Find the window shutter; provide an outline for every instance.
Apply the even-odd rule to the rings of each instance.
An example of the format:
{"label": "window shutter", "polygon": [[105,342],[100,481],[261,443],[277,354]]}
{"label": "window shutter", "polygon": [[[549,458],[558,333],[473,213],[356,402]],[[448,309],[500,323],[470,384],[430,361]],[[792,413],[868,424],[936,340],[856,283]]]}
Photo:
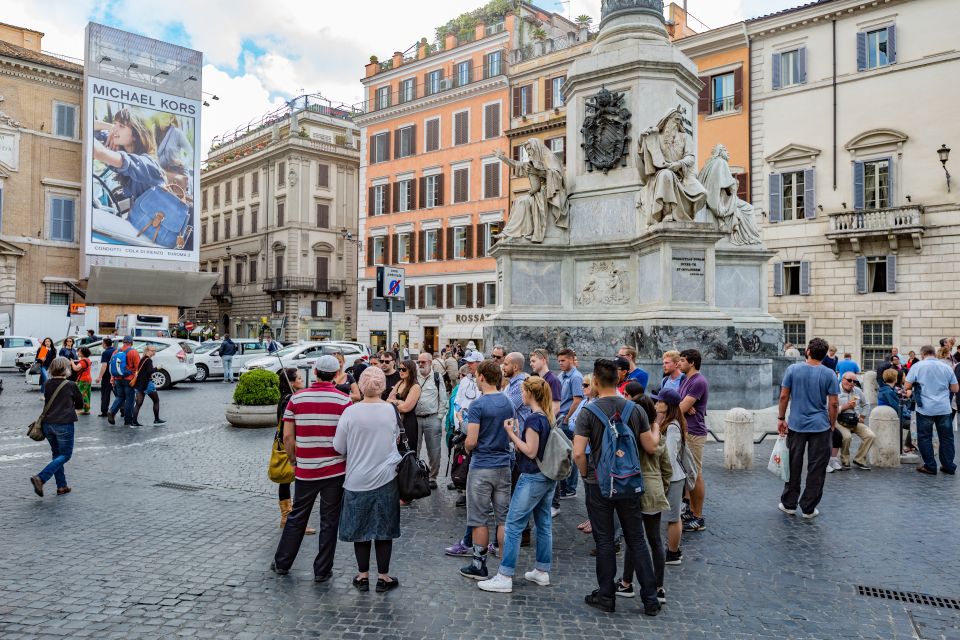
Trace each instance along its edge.
{"label": "window shutter", "polygon": [[480,223],[475,226],[476,250],[476,257],[485,257],[486,253],[486,249],[485,242],[486,242],[485,225]]}
{"label": "window shutter", "polygon": [[387,214],[391,213],[391,186],[388,182],[382,186],[384,193],[384,213]]}
{"label": "window shutter", "polygon": [[896,264],[897,258],[896,254],[889,254],[886,258],[886,284],[888,293],[896,293]]}
{"label": "window shutter", "polygon": [[417,294],[418,308],[425,308],[425,294],[426,286],[418,286],[417,289]]}
{"label": "window shutter", "polygon": [[804,85],[807,81],[806,54],[806,47],[800,47],[797,52],[798,58],[798,67],[799,75],[798,82]]}
{"label": "window shutter", "polygon": [[513,87],[512,104],[512,114],[514,118],[520,117],[521,113],[521,94],[520,87]]}
{"label": "window shutter", "polygon": [[397,128],[394,132],[394,159],[397,159],[401,157],[401,130]]}
{"label": "window shutter", "polygon": [[425,236],[426,232],[424,230],[420,230],[417,235],[418,239],[417,245],[418,243],[417,261],[422,262],[426,261],[426,251]]}
{"label": "window shutter", "polygon": [[446,232],[446,260],[452,260],[454,256],[454,227],[447,227]]}
{"label": "window shutter", "polygon": [[865,256],[857,256],[855,264],[856,278],[856,292],[859,294],[867,294],[867,260]]}
{"label": "window shutter", "polygon": [[381,135],[384,142],[384,152],[382,158],[383,161],[389,160],[391,156],[390,151],[390,137],[389,132],[383,132]]}
{"label": "window shutter", "polygon": [[415,124],[409,127],[410,131],[409,136],[410,136],[409,145],[409,155],[415,155],[416,153],[417,128]]}
{"label": "window shutter", "polygon": [[464,257],[468,259],[473,257],[473,231],[474,229],[472,225],[469,224],[465,226],[465,246]]}
{"label": "window shutter", "polygon": [[780,89],[782,85],[781,72],[781,53],[773,53],[772,58],[772,88],[775,90]]}
{"label": "window shutter", "polygon": [[485,305],[485,298],[484,300],[485,292],[485,283],[478,283],[476,286],[476,306],[479,308],[483,308]]}
{"label": "window shutter", "polygon": [[863,71],[866,69],[867,59],[867,35],[864,31],[857,33],[857,41],[856,45],[857,53],[857,67],[858,71]]}
{"label": "window shutter", "polygon": [[454,284],[446,284],[445,308],[450,308],[454,307]]}
{"label": "window shutter", "polygon": [[744,202],[750,202],[749,185],[749,174],[745,173],[737,175],[738,184],[737,197]]}
{"label": "window shutter", "polygon": [[415,296],[414,287],[409,285],[404,287],[404,301],[407,308],[410,309],[416,308],[416,301]]}
{"label": "window shutter", "polygon": [[368,188],[368,217],[371,217],[375,215],[375,187],[372,186]]}
{"label": "window shutter", "polygon": [[412,211],[416,209],[416,185],[417,183],[415,179],[410,179],[406,181],[408,183],[406,207],[407,211]]}
{"label": "window shutter", "polygon": [[329,220],[329,205],[321,203],[317,203],[317,227],[324,229],[329,228],[330,225]]}
{"label": "window shutter", "polygon": [[465,288],[466,292],[465,298],[466,307],[470,308],[474,307],[473,295],[474,291],[474,283],[467,283]]}
{"label": "window shutter", "polygon": [[444,250],[444,234],[442,229],[438,228],[436,231],[436,260],[443,260],[445,255]]}
{"label": "window shutter", "polygon": [[390,264],[399,264],[399,234],[394,233],[391,237],[391,259]]}
{"label": "window shutter", "polygon": [[698,114],[710,114],[710,77],[699,77],[699,79],[703,85],[703,86],[698,97]]}
{"label": "window shutter", "polygon": [[864,163],[856,160],[853,165],[854,175],[854,210],[862,210],[864,207]]}
{"label": "window shutter", "polygon": [[442,173],[437,175],[437,187],[436,189],[437,193],[437,197],[436,206],[443,206],[444,202],[444,197],[443,199],[444,191],[443,187],[444,185],[444,176]]}
{"label": "window shutter", "polygon": [[524,98],[524,108],[523,113],[528,114],[533,113],[533,106],[532,102],[533,90],[533,85],[529,85],[527,88],[527,91],[522,94]]}
{"label": "window shutter", "polygon": [[893,157],[886,158],[888,165],[888,206],[892,207],[896,206],[895,193],[894,189],[895,183],[894,161]]}
{"label": "window shutter", "polygon": [[804,219],[814,219],[816,216],[816,202],[815,179],[815,169],[806,169],[804,172]]}
{"label": "window shutter", "polygon": [[400,195],[399,182],[395,182],[392,187],[393,203],[393,211],[398,212],[401,210],[400,205]]}
{"label": "window shutter", "polygon": [[548,78],[544,80],[544,106],[545,110],[549,110],[553,108],[553,102],[554,102],[552,90],[552,79]]}
{"label": "window shutter", "polygon": [[374,292],[373,288],[368,286],[367,289],[367,310],[372,311],[373,306],[373,302]]}
{"label": "window shutter", "polygon": [[[71,138],[75,137],[75,117],[76,109],[70,106],[65,106],[65,131],[64,135]],[[890,30],[891,43],[892,41],[892,27]]]}
{"label": "window shutter", "polygon": [[777,223],[782,221],[782,175],[774,173],[769,176],[769,221],[772,223]]}
{"label": "window shutter", "polygon": [[418,208],[422,209],[426,208],[426,177],[420,177],[419,180],[419,206]]}
{"label": "window shutter", "polygon": [[741,108],[742,104],[743,86],[743,68],[739,68],[734,70],[734,108],[737,109]]}
{"label": "window shutter", "polygon": [[331,318],[332,316],[332,308],[333,306],[332,301],[327,300],[329,301],[325,301],[325,313],[324,317],[327,318]]}
{"label": "window shutter", "polygon": [[892,25],[887,28],[888,43],[887,48],[888,62],[891,64],[896,63],[897,59],[896,40],[896,25]]}
{"label": "window shutter", "polygon": [[374,164],[375,160],[376,136],[371,136],[368,142],[369,150],[368,148],[369,157],[368,164]]}
{"label": "window shutter", "polygon": [[444,285],[435,285],[436,297],[436,308],[444,308]]}
{"label": "window shutter", "polygon": [[773,263],[774,287],[774,296],[783,296],[784,272],[784,267],[782,262]]}
{"label": "window shutter", "polygon": [[810,295],[810,289],[811,263],[808,261],[801,261],[800,266],[800,295],[806,296]]}
{"label": "window shutter", "polygon": [[367,266],[374,266],[374,237],[367,237]]}
{"label": "window shutter", "polygon": [[513,160],[517,162],[521,161],[520,160],[521,154],[521,147],[518,145],[513,147],[512,156]]}

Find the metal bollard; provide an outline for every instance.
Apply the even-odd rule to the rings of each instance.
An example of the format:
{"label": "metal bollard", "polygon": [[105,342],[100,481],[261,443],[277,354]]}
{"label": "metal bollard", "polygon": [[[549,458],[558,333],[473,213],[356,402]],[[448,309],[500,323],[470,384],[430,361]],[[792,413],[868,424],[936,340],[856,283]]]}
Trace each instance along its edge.
{"label": "metal bollard", "polygon": [[754,427],[754,416],[752,412],[741,408],[733,408],[728,411],[725,417],[724,450],[724,468],[732,470],[749,470],[753,467],[754,447],[753,433]]}

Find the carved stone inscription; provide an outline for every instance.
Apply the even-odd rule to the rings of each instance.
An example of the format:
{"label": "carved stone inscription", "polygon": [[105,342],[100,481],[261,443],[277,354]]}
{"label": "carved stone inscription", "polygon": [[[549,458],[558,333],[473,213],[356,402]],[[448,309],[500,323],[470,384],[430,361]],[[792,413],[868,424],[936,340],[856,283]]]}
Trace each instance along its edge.
{"label": "carved stone inscription", "polygon": [[705,252],[701,250],[690,250],[674,249],[672,253],[672,297],[674,302],[705,302]]}

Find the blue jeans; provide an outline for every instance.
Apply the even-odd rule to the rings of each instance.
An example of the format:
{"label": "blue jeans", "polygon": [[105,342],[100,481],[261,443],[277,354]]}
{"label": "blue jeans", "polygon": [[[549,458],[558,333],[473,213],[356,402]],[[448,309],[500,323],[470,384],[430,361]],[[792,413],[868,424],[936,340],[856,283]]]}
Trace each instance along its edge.
{"label": "blue jeans", "polygon": [[111,407],[110,413],[115,415],[122,406],[123,409],[125,425],[132,425],[134,421],[134,405],[136,393],[134,389],[130,387],[128,380],[118,379],[114,384],[114,390],[117,396]]}
{"label": "blue jeans", "polygon": [[48,374],[47,369],[41,366],[39,376],[40,374],[40,379],[41,393],[44,385],[48,378]]}
{"label": "blue jeans", "polygon": [[933,449],[933,430],[935,425],[939,441],[939,453],[940,465],[945,472],[951,473],[956,471],[957,466],[954,460],[955,456],[955,448],[951,420],[951,414],[947,414],[935,416],[927,416],[917,411],[917,435],[918,447],[925,467],[932,471],[937,472],[937,465]]}
{"label": "blue jeans", "polygon": [[224,380],[230,382],[234,381],[234,378],[232,364],[233,356],[223,356],[221,357],[224,373]]}
{"label": "blue jeans", "polygon": [[514,576],[521,540],[521,535],[532,513],[536,529],[536,569],[546,572],[551,571],[552,549],[552,526],[551,503],[556,483],[540,473],[522,473],[513,492],[505,527],[504,544],[499,572],[508,578]]}
{"label": "blue jeans", "polygon": [[53,424],[44,422],[42,426],[43,432],[51,448],[52,454],[52,461],[37,475],[44,484],[51,476],[55,477],[57,487],[62,488],[67,486],[65,475],[63,468],[65,464],[72,456],[74,441],[74,424]]}

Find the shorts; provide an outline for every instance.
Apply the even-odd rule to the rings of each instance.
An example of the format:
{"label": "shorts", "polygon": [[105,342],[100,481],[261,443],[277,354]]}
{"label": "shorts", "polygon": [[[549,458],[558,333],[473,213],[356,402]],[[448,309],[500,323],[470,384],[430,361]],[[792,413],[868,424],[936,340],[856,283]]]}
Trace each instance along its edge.
{"label": "shorts", "polygon": [[685,442],[694,460],[697,471],[697,476],[700,477],[702,473],[702,463],[704,447],[708,436],[699,436],[687,434]]}
{"label": "shorts", "polygon": [[467,526],[472,527],[479,527],[505,524],[509,508],[511,496],[511,468],[507,466],[496,468],[470,468],[468,477],[466,490]]}
{"label": "shorts", "polygon": [[681,518],[681,506],[685,488],[685,479],[681,479],[676,481],[671,481],[668,491],[667,497],[671,508],[667,512],[667,522],[672,523],[679,522]]}

